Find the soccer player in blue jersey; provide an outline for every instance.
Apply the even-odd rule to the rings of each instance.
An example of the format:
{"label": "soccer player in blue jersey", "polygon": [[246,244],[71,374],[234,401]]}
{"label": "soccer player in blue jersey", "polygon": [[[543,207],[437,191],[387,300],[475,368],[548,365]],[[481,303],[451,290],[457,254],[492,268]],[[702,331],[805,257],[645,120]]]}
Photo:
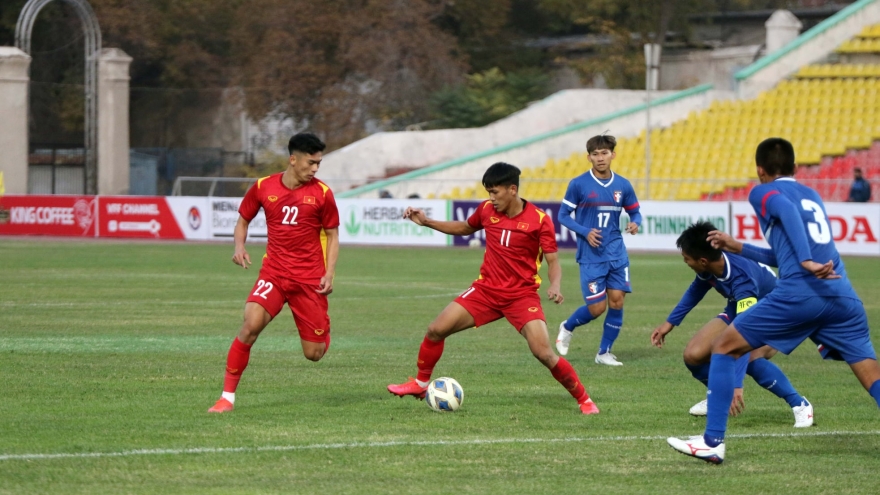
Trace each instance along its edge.
{"label": "soccer player in blue jersey", "polygon": [[556,347],[561,355],[567,355],[574,329],[599,317],[609,307],[604,322],[604,329],[595,363],[619,367],[623,365],[610,350],[619,334],[623,321],[624,294],[631,292],[628,257],[619,225],[621,213],[624,209],[631,218],[624,231],[635,235],[641,222],[638,199],[629,181],[611,171],[611,164],[615,156],[616,138],[604,134],[590,138],[586,144],[592,169],[570,181],[558,213],[558,221],[576,234],[577,242],[576,260],[580,268],[580,281],[585,304],[560,324]]}
{"label": "soccer player in blue jersey", "polygon": [[829,345],[847,362],[862,385],[880,406],[880,370],[870,338],[867,317],[863,306],[848,280],[845,268],[834,243],[824,204],[816,191],[794,181],[795,158],[792,144],[782,138],[769,138],[758,145],[756,152],[756,169],[760,184],[750,192],[749,197],[770,250],[736,241],[727,234],[715,231],[708,237],[715,247],[779,268],[779,278],[775,289],[729,325],[713,343],[709,380],[707,425],[704,434],[685,439],[668,438],[667,443],[680,452],[715,464],[723,462],[725,455],[724,439],[728,416],[728,407],[733,396],[734,365],[736,358],[764,344],[788,354],[807,338]]}
{"label": "soccer player in blue jersey", "polygon": [[[698,222],[685,229],[676,241],[686,265],[696,273],[696,277],[665,322],[657,327],[651,335],[652,345],[662,349],[666,335],[676,326],[680,326],[686,316],[704,297],[713,288],[728,300],[724,311],[703,326],[689,341],[684,352],[684,362],[694,377],[704,385],[708,385],[711,343],[731,322],[772,291],[776,285],[776,274],[767,266],[731,253],[724,253],[707,240],[710,233],[717,230],[710,222]],[[748,374],[760,385],[788,403],[795,417],[795,427],[810,427],[813,423],[813,409],[811,404],[793,388],[789,380],[779,368],[767,359],[777,352],[766,345],[742,355],[736,362],[736,377],[730,413],[735,415],[742,411],[744,404],[742,392],[744,374]],[[707,400],[703,400],[688,411],[695,416],[706,416]]]}

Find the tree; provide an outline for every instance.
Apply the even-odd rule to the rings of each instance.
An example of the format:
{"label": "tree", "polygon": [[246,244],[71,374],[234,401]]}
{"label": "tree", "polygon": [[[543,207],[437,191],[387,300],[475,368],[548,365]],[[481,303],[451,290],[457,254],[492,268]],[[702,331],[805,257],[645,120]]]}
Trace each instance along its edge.
{"label": "tree", "polygon": [[546,96],[546,89],[548,85],[548,77],[540,71],[535,70],[506,74],[495,68],[487,71],[467,76],[466,84],[456,87],[444,89],[435,93],[431,99],[433,118],[430,128],[454,128],[483,126],[513,113],[527,106],[530,102]]}
{"label": "tree", "polygon": [[392,128],[426,119],[428,95],[446,84],[452,84],[463,75],[465,67],[456,49],[455,39],[431,23],[439,8],[423,0],[326,0],[322,2],[292,2],[285,0],[255,0],[241,7],[237,16],[239,21],[233,30],[234,58],[237,70],[233,80],[245,89],[245,102],[250,115],[273,115],[293,117],[326,137],[332,148],[362,137],[366,124]]}

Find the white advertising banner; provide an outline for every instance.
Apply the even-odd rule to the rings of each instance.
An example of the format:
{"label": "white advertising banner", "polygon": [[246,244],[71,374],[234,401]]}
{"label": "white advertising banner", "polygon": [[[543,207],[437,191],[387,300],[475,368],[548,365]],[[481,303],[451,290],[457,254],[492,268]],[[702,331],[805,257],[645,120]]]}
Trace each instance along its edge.
{"label": "white advertising banner", "polygon": [[[708,221],[721,231],[728,231],[728,220],[729,210],[727,202],[684,202],[644,201],[640,204],[640,213],[642,217],[642,222],[639,232],[635,235],[623,234],[624,242],[628,250],[678,251],[676,241],[682,232],[691,224],[702,221]],[[620,225],[623,230],[629,219],[625,212],[621,216]]]}
{"label": "white advertising banner", "polygon": [[210,234],[210,221],[209,198],[203,197],[169,196],[165,199],[185,239],[190,240],[205,240],[209,238]]}
{"label": "white advertising banner", "polygon": [[[817,219],[817,227],[821,228],[822,220],[830,227],[836,247],[841,254],[851,254],[880,255],[880,243],[878,243],[878,234],[880,234],[880,204],[868,203],[864,204],[854,203],[825,203],[828,219]],[[735,239],[764,247],[769,247],[764,238],[759,226],[758,220],[751,205],[747,202],[731,202],[731,228],[730,233]]]}
{"label": "white advertising banner", "polygon": [[[208,207],[210,211],[210,232],[209,239],[227,239],[232,240],[235,226],[239,218],[238,208],[243,198],[230,198],[210,197],[208,200]],[[256,217],[250,222],[248,230],[248,241],[260,241],[265,242],[267,239],[267,231],[265,215],[261,208]]]}
{"label": "white advertising banner", "polygon": [[424,210],[429,218],[444,221],[448,220],[448,200],[402,199],[337,199],[341,224],[339,228],[341,244],[405,245],[440,246],[451,244],[451,237],[426,227],[422,227],[402,218],[403,213],[408,206]]}

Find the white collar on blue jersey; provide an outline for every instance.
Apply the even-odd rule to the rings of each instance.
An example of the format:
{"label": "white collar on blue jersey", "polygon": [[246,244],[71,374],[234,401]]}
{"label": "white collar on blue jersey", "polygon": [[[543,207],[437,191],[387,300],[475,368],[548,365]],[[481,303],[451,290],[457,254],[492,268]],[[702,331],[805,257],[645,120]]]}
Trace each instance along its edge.
{"label": "white collar on blue jersey", "polygon": [[796,179],[793,177],[789,176],[785,176],[783,177],[779,177],[773,180],[776,181],[789,181],[796,182]]}
{"label": "white collar on blue jersey", "polygon": [[726,254],[727,253],[722,253],[723,257],[724,257],[725,261],[726,272],[723,278],[717,278],[718,281],[722,282],[726,282],[730,278],[732,269],[731,270],[731,265],[729,259]]}
{"label": "white collar on blue jersey", "polygon": [[601,186],[606,187],[610,186],[613,181],[615,177],[615,175],[613,171],[611,171],[611,176],[610,180],[606,183],[601,182],[601,180],[594,175],[591,168],[589,171],[590,176]]}

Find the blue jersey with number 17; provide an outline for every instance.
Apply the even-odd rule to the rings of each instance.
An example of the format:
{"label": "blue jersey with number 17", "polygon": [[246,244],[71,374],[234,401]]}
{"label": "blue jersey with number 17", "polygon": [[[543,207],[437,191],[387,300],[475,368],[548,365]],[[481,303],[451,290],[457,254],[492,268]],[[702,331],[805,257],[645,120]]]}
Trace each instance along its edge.
{"label": "blue jersey with number 17", "polygon": [[[796,182],[792,177],[781,177],[771,182],[756,186],[749,195],[749,200],[755,211],[764,235],[771,247],[776,260],[767,260],[779,268],[779,277],[774,294],[783,295],[794,300],[800,300],[806,296],[825,296],[858,298],[847,277],[845,268],[834,243],[824,204],[816,191]],[[802,267],[800,262],[810,260],[819,263],[833,262],[835,272],[841,276],[837,279],[820,279]]]}
{"label": "blue jersey with number 17", "polygon": [[574,209],[576,223],[586,228],[588,233],[593,228],[601,230],[601,245],[595,248],[589,245],[585,237],[578,234],[576,260],[580,264],[608,262],[627,258],[627,253],[621,233],[620,224],[621,211],[625,210],[631,217],[639,213],[639,204],[631,183],[626,179],[612,172],[610,179],[598,179],[591,170],[570,181],[560,209],[560,215],[568,215]]}

